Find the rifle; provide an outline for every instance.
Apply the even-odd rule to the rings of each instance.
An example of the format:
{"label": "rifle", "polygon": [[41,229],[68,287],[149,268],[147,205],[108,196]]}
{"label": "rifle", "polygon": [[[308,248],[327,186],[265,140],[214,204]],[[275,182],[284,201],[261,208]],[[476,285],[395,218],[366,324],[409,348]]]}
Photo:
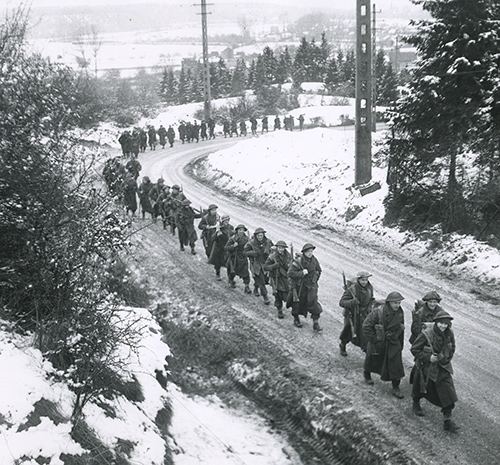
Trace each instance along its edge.
{"label": "rifle", "polygon": [[[352,316],[351,316],[351,312],[349,312],[349,322],[351,326],[351,330],[353,335],[353,338],[357,338],[356,329],[355,325],[354,325]],[[342,271],[343,281],[344,290],[348,290],[351,295],[354,300],[356,298],[355,297],[350,289],[347,285],[347,283],[344,271]],[[353,308],[353,312],[352,313],[355,314],[355,308]]]}

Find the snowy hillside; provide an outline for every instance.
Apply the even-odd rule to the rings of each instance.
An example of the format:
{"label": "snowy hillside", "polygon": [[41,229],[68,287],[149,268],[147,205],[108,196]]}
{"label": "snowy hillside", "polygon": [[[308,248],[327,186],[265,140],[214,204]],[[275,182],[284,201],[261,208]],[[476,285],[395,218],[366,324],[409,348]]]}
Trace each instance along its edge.
{"label": "snowy hillside", "polygon": [[[198,175],[204,177],[221,189],[237,193],[251,201],[276,209],[293,213],[310,222],[311,226],[318,224],[336,229],[358,237],[362,234],[364,240],[409,254],[415,259],[430,258],[452,273],[466,273],[470,276],[491,284],[500,283],[500,255],[499,251],[470,237],[453,234],[443,239],[439,231],[429,231],[428,239],[419,239],[413,234],[383,226],[384,209],[383,201],[387,193],[386,176],[386,167],[373,167],[373,180],[381,183],[382,189],[363,197],[353,186],[354,140],[353,127],[343,129],[315,129],[291,134],[286,132],[275,133],[256,139],[245,140],[230,148],[210,155],[199,168]],[[375,139],[381,139],[384,135],[379,131]]]}

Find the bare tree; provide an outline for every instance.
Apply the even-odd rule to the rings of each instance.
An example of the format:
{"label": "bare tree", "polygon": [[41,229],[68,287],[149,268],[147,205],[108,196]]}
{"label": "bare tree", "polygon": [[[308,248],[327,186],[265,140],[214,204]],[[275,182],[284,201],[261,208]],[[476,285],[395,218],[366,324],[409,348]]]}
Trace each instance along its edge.
{"label": "bare tree", "polygon": [[94,70],[95,76],[97,79],[98,68],[98,64],[97,57],[100,49],[101,49],[103,41],[98,29],[98,28],[94,23],[90,27],[90,35],[92,50],[94,61]]}

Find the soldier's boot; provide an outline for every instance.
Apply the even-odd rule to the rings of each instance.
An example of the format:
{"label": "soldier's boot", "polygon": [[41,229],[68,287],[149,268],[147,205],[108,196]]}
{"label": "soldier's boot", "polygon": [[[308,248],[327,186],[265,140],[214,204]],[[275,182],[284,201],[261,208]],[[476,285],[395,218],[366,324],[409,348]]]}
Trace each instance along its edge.
{"label": "soldier's boot", "polygon": [[399,381],[395,382],[396,381],[393,381],[392,386],[392,395],[397,398],[399,399],[403,399],[404,397],[405,396],[401,393],[399,385]]}
{"label": "soldier's boot", "polygon": [[284,314],[282,308],[278,308],[278,314],[277,314],[279,319],[283,319],[284,318]]}
{"label": "soldier's boot", "polygon": [[142,211],[142,218],[144,221],[145,217],[145,213],[146,212]]}
{"label": "soldier's boot", "polygon": [[261,296],[260,295],[259,290],[257,286],[254,286],[253,295],[257,297]]}
{"label": "soldier's boot", "polygon": [[247,294],[251,294],[252,292],[248,284],[245,284],[244,292]]}
{"label": "soldier's boot", "polygon": [[460,428],[459,427],[459,426],[450,419],[449,418],[444,420],[444,430],[451,433],[458,433]]}
{"label": "soldier's boot", "polygon": [[298,315],[296,316],[294,316],[294,326],[299,327],[297,328],[302,328],[303,325],[302,324]]}
{"label": "soldier's boot", "polygon": [[234,288],[232,289],[236,288],[236,284],[234,280],[235,279],[229,279],[229,284],[230,288]]}
{"label": "soldier's boot", "polygon": [[423,409],[422,408],[420,404],[420,400],[418,399],[413,399],[413,411],[416,416],[423,417],[424,415]]}
{"label": "soldier's boot", "polygon": [[180,247],[180,251],[185,251],[184,245],[181,244]]}
{"label": "soldier's boot", "polygon": [[220,270],[216,270],[216,279],[217,281],[221,281],[222,279],[220,275]]}
{"label": "soldier's boot", "polygon": [[343,341],[341,341],[339,345],[340,351],[340,355],[346,357],[347,355],[346,347],[346,343]]}
{"label": "soldier's boot", "polygon": [[267,294],[267,293],[264,295],[263,296],[264,304],[267,305],[269,305],[270,304],[270,300]]}
{"label": "soldier's boot", "polygon": [[195,246],[191,246],[191,253],[192,255],[196,255],[197,253],[195,249]]}
{"label": "soldier's boot", "polygon": [[313,321],[313,330],[316,332],[318,332],[322,331],[322,328],[321,328],[317,319],[316,319],[314,320]]}
{"label": "soldier's boot", "polygon": [[364,380],[366,384],[370,385],[374,385],[374,382],[371,377],[371,373],[368,371],[364,371]]}
{"label": "soldier's boot", "polygon": [[163,220],[163,229],[166,230],[167,228],[167,224],[166,220]]}

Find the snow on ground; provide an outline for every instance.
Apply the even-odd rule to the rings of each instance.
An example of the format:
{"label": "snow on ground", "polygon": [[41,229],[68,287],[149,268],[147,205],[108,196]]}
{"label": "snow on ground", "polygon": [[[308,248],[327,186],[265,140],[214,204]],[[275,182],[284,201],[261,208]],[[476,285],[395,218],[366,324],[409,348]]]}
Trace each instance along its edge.
{"label": "snow on ground", "polygon": [[[232,147],[210,155],[204,165],[207,171],[207,177],[219,187],[245,196],[250,200],[278,209],[292,212],[314,224],[333,226],[340,231],[358,236],[362,234],[365,239],[393,250],[402,251],[407,256],[430,258],[454,273],[466,273],[472,277],[491,284],[500,283],[500,251],[468,236],[455,234],[443,239],[441,247],[436,248],[433,239],[420,240],[411,233],[401,231],[383,225],[384,210],[383,201],[387,193],[386,167],[373,167],[373,181],[378,181],[383,188],[364,197],[353,187],[354,167],[354,132],[352,127],[337,130],[319,128],[301,132],[280,132],[242,141]],[[383,136],[383,132],[377,132],[375,141]],[[325,107],[334,112],[340,107]],[[294,111],[304,113],[305,107]]]}
{"label": "snow on ground", "polygon": [[[6,323],[0,326],[0,414],[0,464],[5,465],[14,465],[25,456],[23,463],[33,463],[37,457],[46,457],[51,465],[62,465],[60,454],[81,454],[87,452],[69,436],[73,425],[70,420],[75,396],[65,383],[56,381],[51,376],[55,371],[52,365],[42,357],[41,352],[33,347],[31,337],[18,335],[8,332]],[[167,403],[167,394],[155,378],[155,370],[165,372],[165,358],[169,353],[168,346],[161,341],[161,329],[146,309],[127,309],[131,322],[140,319],[138,327],[141,337],[141,343],[137,353],[129,353],[127,349],[121,348],[122,355],[129,356],[128,377],[135,376],[140,384],[145,399],[141,402],[133,402],[121,397],[108,401],[117,413],[114,419],[95,403],[88,404],[84,409],[86,423],[94,430],[101,441],[112,450],[117,446],[119,439],[128,440],[135,444],[131,453],[131,461],[143,465],[162,465],[164,460],[165,444],[154,421],[157,414]],[[52,415],[43,415],[39,424],[32,420],[27,423],[35,408],[35,404],[43,399],[53,403],[48,409],[59,413]]]}
{"label": "snow on ground", "polygon": [[287,444],[286,440],[281,435],[274,433],[262,419],[252,414],[243,414],[236,410],[224,407],[220,400],[213,396],[209,401],[199,397],[192,398],[185,395],[177,388],[170,390],[174,414],[170,431],[175,440],[176,447],[174,461],[178,465],[283,465],[292,465],[301,463],[294,452]]}

